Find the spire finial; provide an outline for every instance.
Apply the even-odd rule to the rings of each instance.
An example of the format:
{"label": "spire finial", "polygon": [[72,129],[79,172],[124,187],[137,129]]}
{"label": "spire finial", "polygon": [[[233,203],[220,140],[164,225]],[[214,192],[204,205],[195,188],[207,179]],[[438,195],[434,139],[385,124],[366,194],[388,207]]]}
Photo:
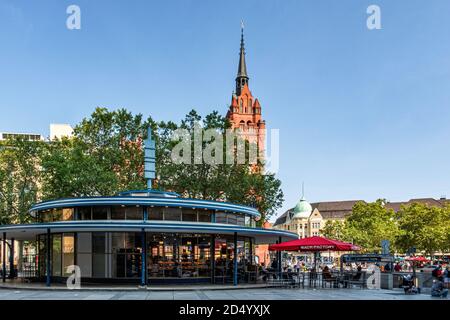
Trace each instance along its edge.
{"label": "spire finial", "polygon": [[302,185],[302,199],[305,199],[304,182],[303,180]]}
{"label": "spire finial", "polygon": [[249,78],[247,74],[245,58],[245,54],[244,35],[244,22],[245,21],[241,20],[241,31],[240,56],[238,70],[236,81],[236,92],[238,96],[239,96],[244,85],[248,83]]}

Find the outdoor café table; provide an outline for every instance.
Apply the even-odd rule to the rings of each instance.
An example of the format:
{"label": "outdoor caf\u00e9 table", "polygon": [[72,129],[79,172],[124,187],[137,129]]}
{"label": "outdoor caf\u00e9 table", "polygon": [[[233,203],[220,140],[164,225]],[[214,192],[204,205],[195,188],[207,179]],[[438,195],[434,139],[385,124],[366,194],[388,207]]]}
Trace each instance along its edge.
{"label": "outdoor caf\u00e9 table", "polygon": [[341,281],[341,275],[339,272],[335,271],[331,271],[328,276],[324,276],[323,272],[322,275],[322,287],[326,287],[328,283],[331,286],[329,287],[338,288],[339,288],[339,284]]}
{"label": "outdoor caf\u00e9 table", "polygon": [[322,277],[321,278],[321,273],[315,271],[311,271],[308,273],[309,279],[309,287],[311,288],[315,288],[318,286],[320,286],[320,281]]}

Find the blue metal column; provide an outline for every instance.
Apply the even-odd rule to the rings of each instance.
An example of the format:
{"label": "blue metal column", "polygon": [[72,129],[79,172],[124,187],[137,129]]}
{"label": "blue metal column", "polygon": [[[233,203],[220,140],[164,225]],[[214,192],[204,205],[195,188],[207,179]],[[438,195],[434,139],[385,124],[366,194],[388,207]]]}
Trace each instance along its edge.
{"label": "blue metal column", "polygon": [[2,281],[5,282],[6,280],[6,232],[4,232],[3,235],[3,240],[2,257]]}
{"label": "blue metal column", "polygon": [[145,229],[143,228],[142,227],[141,234],[142,248],[141,267],[141,286],[146,286],[147,284],[147,246]]}
{"label": "blue metal column", "polygon": [[46,286],[51,286],[51,250],[51,236],[50,229],[47,229],[46,248]]}
{"label": "blue metal column", "polygon": [[216,237],[215,235],[211,235],[210,252],[210,259],[211,277],[211,283],[214,284],[215,282],[215,237]]}
{"label": "blue metal column", "polygon": [[9,275],[9,279],[14,279],[14,253],[15,255],[14,248],[15,243],[14,238],[11,238],[10,250],[9,263],[10,272]]}
{"label": "blue metal column", "polygon": [[237,256],[238,252],[237,245],[237,232],[235,232],[234,235],[234,259],[233,278],[233,282],[234,286],[237,286],[238,282],[238,263]]}
{"label": "blue metal column", "polygon": [[143,211],[143,219],[145,223],[148,219],[148,207],[144,206]]}

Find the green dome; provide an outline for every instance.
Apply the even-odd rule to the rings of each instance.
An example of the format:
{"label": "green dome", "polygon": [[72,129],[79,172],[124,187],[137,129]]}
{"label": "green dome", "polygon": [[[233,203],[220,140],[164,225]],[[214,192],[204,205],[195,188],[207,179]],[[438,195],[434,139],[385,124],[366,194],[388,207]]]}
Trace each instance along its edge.
{"label": "green dome", "polygon": [[293,210],[293,218],[308,218],[311,214],[312,210],[312,206],[308,203],[304,197],[302,197],[302,198],[297,204]]}

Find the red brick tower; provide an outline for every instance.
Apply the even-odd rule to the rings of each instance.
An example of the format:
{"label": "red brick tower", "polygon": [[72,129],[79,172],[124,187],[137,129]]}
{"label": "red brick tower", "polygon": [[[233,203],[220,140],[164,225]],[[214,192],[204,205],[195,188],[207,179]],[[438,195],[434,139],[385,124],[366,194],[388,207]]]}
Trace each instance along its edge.
{"label": "red brick tower", "polygon": [[253,97],[248,85],[249,79],[247,72],[245,57],[243,26],[241,29],[241,40],[239,64],[236,80],[236,89],[232,96],[231,104],[227,114],[227,117],[231,123],[234,129],[241,128],[242,136],[251,143],[257,143],[261,155],[263,156],[265,136],[265,122],[262,118],[261,107],[258,99]]}

